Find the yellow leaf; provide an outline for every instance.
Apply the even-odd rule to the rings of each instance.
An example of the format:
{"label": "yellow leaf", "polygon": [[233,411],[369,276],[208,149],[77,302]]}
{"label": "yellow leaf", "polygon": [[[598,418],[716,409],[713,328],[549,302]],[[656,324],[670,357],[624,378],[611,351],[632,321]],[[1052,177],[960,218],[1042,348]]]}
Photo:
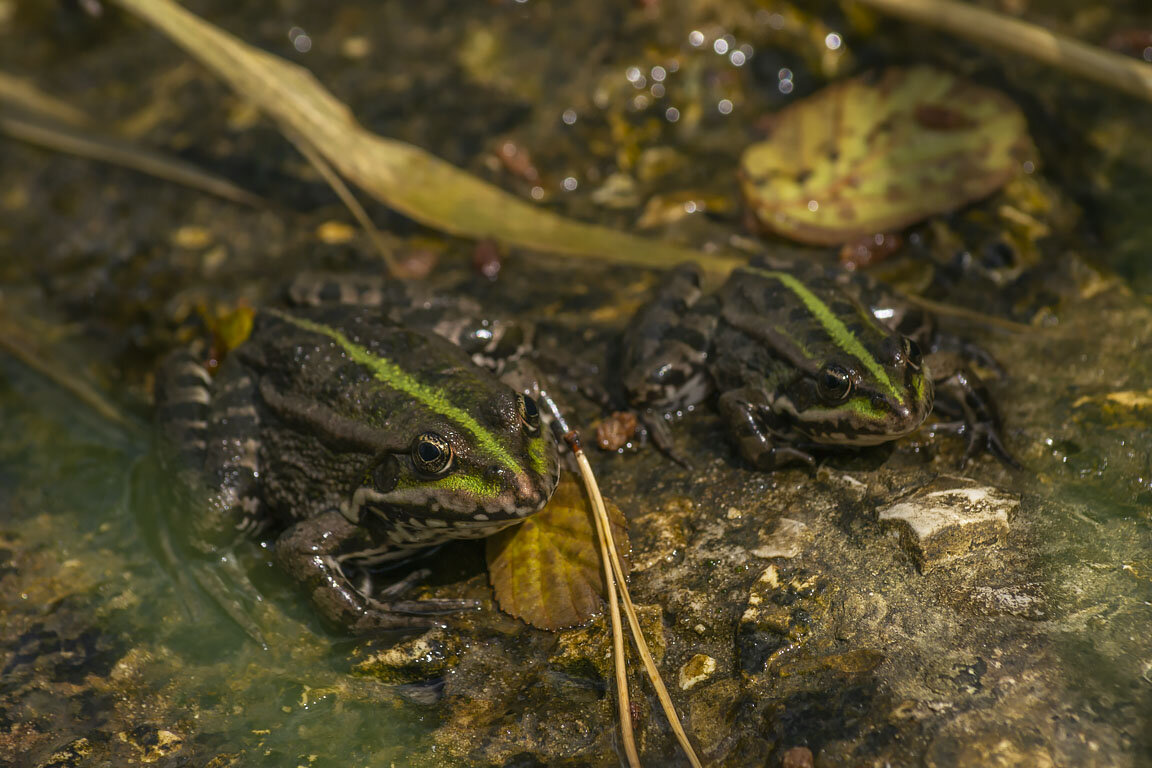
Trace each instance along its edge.
{"label": "yellow leaf", "polygon": [[[602,598],[605,594],[603,569],[592,510],[579,484],[567,477],[561,481],[547,508],[520,524],[489,537],[486,543],[489,577],[501,609],[539,628],[553,631],[585,623],[600,612]],[[625,571],[630,568],[627,558],[630,551],[625,518],[617,507],[606,499],[605,503],[612,525],[612,534]]]}
{"label": "yellow leaf", "polygon": [[948,73],[927,67],[886,70],[881,77],[861,77],[836,83],[776,114],[768,140],[748,146],[741,160],[741,187],[759,225],[791,239],[832,246],[877,233],[896,231],[933,214],[949,211],[991,194],[1013,177],[1033,147],[1020,109],[1000,93],[968,83]]}

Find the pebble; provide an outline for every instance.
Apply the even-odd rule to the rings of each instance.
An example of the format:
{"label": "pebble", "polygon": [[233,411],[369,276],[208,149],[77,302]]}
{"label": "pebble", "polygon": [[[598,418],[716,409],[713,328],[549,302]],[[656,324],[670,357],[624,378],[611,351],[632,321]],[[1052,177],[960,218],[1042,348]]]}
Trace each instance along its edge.
{"label": "pebble", "polygon": [[913,559],[921,572],[926,572],[950,560],[997,545],[1008,531],[1008,518],[1019,506],[1019,496],[963,478],[940,477],[904,499],[879,511],[879,519],[895,526],[899,531],[901,544]]}
{"label": "pebble", "polygon": [[717,662],[712,656],[697,653],[679,669],[679,686],[681,690],[687,691],[710,678],[716,670]]}

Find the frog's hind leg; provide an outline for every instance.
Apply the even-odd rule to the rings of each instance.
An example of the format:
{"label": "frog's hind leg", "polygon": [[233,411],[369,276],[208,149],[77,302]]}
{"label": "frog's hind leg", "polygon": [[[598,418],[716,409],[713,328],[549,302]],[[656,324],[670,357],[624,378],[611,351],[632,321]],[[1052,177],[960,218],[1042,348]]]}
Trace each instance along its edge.
{"label": "frog's hind leg", "polygon": [[[157,426],[169,456],[165,474],[171,475],[168,524],[160,526],[159,544],[170,571],[185,588],[190,579],[250,636],[266,647],[263,634],[251,616],[261,599],[231,550],[239,538],[259,534],[261,517],[257,497],[258,453],[254,438],[259,432],[259,416],[255,406],[256,389],[253,379],[239,364],[229,360],[215,382],[190,350],[175,352],[162,364],[156,385]],[[192,604],[186,605],[195,618],[197,612]],[[173,526],[180,528],[174,542]]]}

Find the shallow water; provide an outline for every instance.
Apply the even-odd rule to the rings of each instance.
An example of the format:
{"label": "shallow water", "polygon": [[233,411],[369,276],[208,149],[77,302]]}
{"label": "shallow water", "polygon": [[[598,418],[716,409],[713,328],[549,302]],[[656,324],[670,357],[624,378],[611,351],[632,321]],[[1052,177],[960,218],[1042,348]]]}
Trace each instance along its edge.
{"label": "shallow water", "polygon": [[[648,614],[673,695],[707,763],[776,766],[788,748],[808,746],[822,765],[1152,765],[1152,412],[1147,381],[1152,380],[1148,202],[1152,200],[1152,107],[1022,62],[896,24],[865,32],[832,4],[801,15],[773,3],[527,3],[341,3],[338,10],[291,2],[236,12],[228,3],[198,2],[192,9],[249,41],[308,65],[375,132],[413,142],[507,189],[571,216],[632,229],[653,197],[667,195],[664,223],[646,233],[707,248],[744,233],[733,170],[765,113],[811,93],[827,80],[873,66],[928,61],[1004,91],[1025,110],[1041,162],[1029,185],[914,230],[923,246],[879,268],[882,275],[924,287],[933,298],[1032,325],[1026,334],[951,321],[1005,364],[1010,375],[994,384],[1012,447],[1029,470],[1014,474],[985,456],[961,474],[1021,496],[996,543],[934,569],[921,569],[877,511],[939,475],[957,474],[958,439],[921,433],[895,447],[825,460],[817,472],[751,473],[735,458],[708,408],[686,418],[675,434],[695,469],[684,471],[652,452],[595,456],[603,486],[632,520],[635,598]],[[610,765],[618,762],[610,679],[599,652],[603,627],[551,636],[494,613],[479,545],[459,544],[435,557],[429,595],[484,599],[486,608],[402,663],[373,658],[388,642],[354,642],[324,629],[255,545],[239,554],[256,573],[273,639],[265,651],[171,576],[147,535],[156,509],[128,503],[147,446],[150,372],[160,355],[198,333],[198,309],[262,303],[297,269],[379,270],[367,237],[322,237],[321,224],[350,218],[295,152],[221,85],[159,37],[114,11],[95,21],[68,5],[0,3],[0,71],[23,76],[138,139],[177,153],[273,200],[269,210],[251,211],[149,178],[2,140],[0,144],[0,305],[67,369],[94,381],[135,425],[114,428],[44,378],[6,357],[0,362],[0,761],[18,765]],[[373,218],[402,239],[405,249],[438,258],[433,286],[542,323],[544,341],[607,368],[616,334],[652,286],[654,275],[520,252],[508,253],[495,283],[472,271],[473,244],[431,233],[375,205]],[[1125,4],[1019,3],[1025,16],[1095,42],[1152,29],[1152,15],[1135,0]],[[750,663],[766,642],[763,626],[740,622],[754,594],[788,609],[787,650],[766,668]],[[646,765],[669,764],[680,758],[638,675],[634,682]],[[1015,238],[1007,267],[985,259],[1005,230],[1004,206],[1027,210],[1050,235]],[[677,675],[697,653],[716,660],[718,673],[684,690]],[[507,141],[530,151],[538,179],[497,159]],[[942,226],[979,265],[955,271]],[[709,42],[732,35],[725,54],[691,43],[696,30]],[[784,585],[766,595],[761,579],[773,567]],[[840,54],[826,48],[830,31],[844,32]],[[780,534],[783,519],[803,524],[792,539]],[[576,404],[582,424],[599,415],[590,404]],[[744,44],[752,54],[738,67],[729,54]],[[690,200],[708,212],[672,216]]]}

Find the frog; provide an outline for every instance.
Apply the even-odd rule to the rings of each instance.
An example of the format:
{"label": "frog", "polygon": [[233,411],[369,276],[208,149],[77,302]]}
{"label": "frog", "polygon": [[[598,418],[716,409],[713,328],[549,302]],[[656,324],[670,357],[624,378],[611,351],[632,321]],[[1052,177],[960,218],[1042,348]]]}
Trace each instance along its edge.
{"label": "frog", "polygon": [[[185,501],[178,506],[185,550],[201,562],[224,559],[242,538],[270,542],[274,562],[305,594],[326,624],[356,636],[442,625],[442,615],[471,605],[463,600],[399,600],[410,579],[377,593],[357,579],[362,573],[452,540],[484,537],[535,514],[546,505],[561,476],[557,447],[534,398],[508,385],[472,357],[491,351],[491,334],[475,337],[478,349],[470,351],[425,328],[413,328],[371,302],[345,303],[335,301],[257,310],[250,336],[227,355],[215,376],[209,375],[196,349],[178,349],[167,357],[155,376],[155,423],[162,470]],[[196,581],[250,634],[260,639],[260,631],[241,608],[252,588],[234,573],[226,585],[212,568],[198,567]]]}
{"label": "frog", "polygon": [[632,406],[642,413],[656,445],[683,462],[673,448],[667,426],[667,415],[691,410],[711,397],[741,458],[757,469],[768,472],[792,463],[814,465],[817,450],[853,450],[895,441],[916,431],[934,409],[952,419],[935,425],[938,430],[964,433],[969,438],[962,463],[987,450],[1010,468],[1020,466],[1003,442],[1000,415],[986,385],[972,368],[972,362],[995,363],[977,347],[939,332],[933,317],[866,275],[828,268],[816,263],[788,263],[761,256],[734,270],[714,293],[703,292],[699,266],[683,263],[669,272],[652,299],[638,311],[623,339],[623,385]]}

